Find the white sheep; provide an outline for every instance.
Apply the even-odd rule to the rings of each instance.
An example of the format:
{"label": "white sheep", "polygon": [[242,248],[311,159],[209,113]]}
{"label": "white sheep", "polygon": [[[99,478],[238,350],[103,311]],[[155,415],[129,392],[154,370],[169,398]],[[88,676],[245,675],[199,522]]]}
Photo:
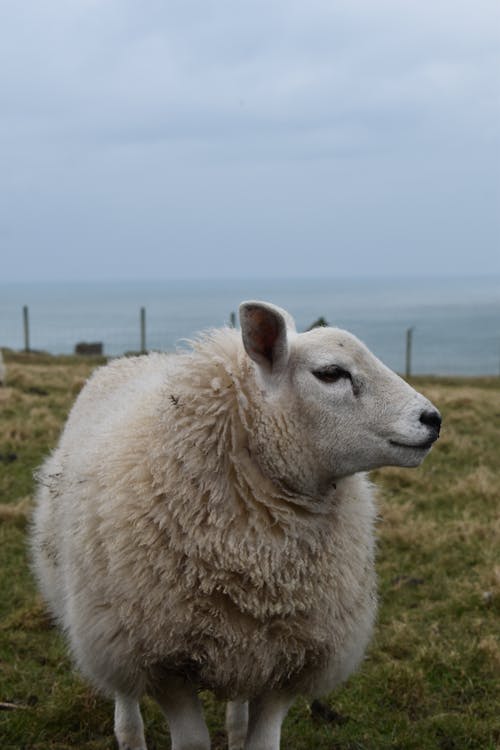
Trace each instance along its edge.
{"label": "white sheep", "polygon": [[5,363],[3,357],[2,351],[0,348],[0,386],[4,386],[6,383],[7,372]]}
{"label": "white sheep", "polygon": [[115,732],[121,750],[146,749],[138,701],[146,691],[157,700],[168,720],[174,750],[207,750],[211,745],[196,692],[207,688],[228,699],[227,725],[230,750],[278,750],[282,719],[298,694],[321,695],[333,689],[359,665],[370,637],[376,610],[373,527],[375,514],[372,486],[361,472],[385,465],[415,466],[421,463],[439,433],[440,417],[434,406],[375,358],[361,342],[345,331],[326,327],[298,334],[288,313],[268,303],[246,302],[240,307],[241,333],[231,329],[215,330],[194,343],[192,352],[170,356],[159,354],[115,361],[96,371],[76,401],[56,451],[42,469],[32,536],[33,561],[42,592],[65,632],[78,667],[98,689],[115,698]]}

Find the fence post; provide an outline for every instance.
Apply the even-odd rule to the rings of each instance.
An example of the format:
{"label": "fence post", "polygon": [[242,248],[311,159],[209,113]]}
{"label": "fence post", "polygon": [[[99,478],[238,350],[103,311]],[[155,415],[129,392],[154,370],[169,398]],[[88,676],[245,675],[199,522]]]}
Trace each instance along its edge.
{"label": "fence post", "polygon": [[405,375],[407,379],[411,377],[412,343],[412,339],[413,335],[414,327],[409,327],[406,332],[406,360]]}
{"label": "fence post", "polygon": [[146,354],[146,312],[145,307],[141,307],[140,310],[140,350],[142,354]]}
{"label": "fence post", "polygon": [[236,326],[236,315],[234,311],[230,313],[230,326],[231,328],[235,328]]}
{"label": "fence post", "polygon": [[27,354],[30,350],[29,321],[29,310],[26,304],[23,308],[23,316],[24,338],[24,350]]}

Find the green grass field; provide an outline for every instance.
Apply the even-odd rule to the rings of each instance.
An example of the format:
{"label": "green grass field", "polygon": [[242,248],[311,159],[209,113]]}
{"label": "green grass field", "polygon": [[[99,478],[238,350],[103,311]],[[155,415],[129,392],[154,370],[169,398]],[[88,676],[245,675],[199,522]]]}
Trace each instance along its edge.
{"label": "green grass field", "polygon": [[[500,748],[500,379],[419,378],[413,383],[441,409],[444,419],[443,435],[422,467],[416,470],[386,469],[373,473],[379,488],[378,562],[380,609],[375,636],[363,667],[344,687],[324,700],[319,710],[301,698],[285,720],[282,742],[283,750],[455,750]],[[34,471],[55,444],[68,409],[97,360],[5,353],[9,381],[0,391],[0,748],[101,750],[114,747],[111,703],[100,698],[73,672],[63,641],[46,615],[30,574],[26,550],[26,527],[32,500]],[[153,703],[144,701],[144,715],[149,750],[171,747],[166,725]],[[226,748],[223,727],[223,706],[206,694],[204,698],[214,750]]]}

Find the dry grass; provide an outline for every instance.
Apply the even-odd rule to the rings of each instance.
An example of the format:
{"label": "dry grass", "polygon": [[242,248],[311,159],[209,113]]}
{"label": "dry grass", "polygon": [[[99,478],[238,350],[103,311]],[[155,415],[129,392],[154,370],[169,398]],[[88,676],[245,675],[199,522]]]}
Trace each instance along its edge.
{"label": "dry grass", "polygon": [[32,506],[32,498],[28,496],[15,503],[0,503],[0,522],[17,521],[24,523],[28,521]]}
{"label": "dry grass", "polygon": [[[445,418],[442,438],[419,470],[388,469],[374,473],[381,488],[378,565],[381,603],[377,632],[366,662],[358,674],[328,700],[338,713],[312,712],[305,700],[298,701],[285,723],[282,746],[290,750],[467,750],[492,750],[500,747],[498,712],[500,661],[499,628],[500,600],[500,427],[500,384],[498,379],[420,379],[414,384],[439,406]],[[32,472],[54,445],[69,407],[97,361],[78,359],[7,355],[8,386],[0,389],[0,591],[0,703],[23,705],[23,710],[0,711],[0,734],[3,748],[57,750],[76,747],[97,750],[113,747],[111,705],[97,697],[71,669],[61,638],[53,628],[33,587],[25,552],[26,519],[33,490]],[[169,747],[168,732],[155,706],[145,701],[149,748]],[[222,706],[209,696],[204,697],[215,750],[223,750]]]}

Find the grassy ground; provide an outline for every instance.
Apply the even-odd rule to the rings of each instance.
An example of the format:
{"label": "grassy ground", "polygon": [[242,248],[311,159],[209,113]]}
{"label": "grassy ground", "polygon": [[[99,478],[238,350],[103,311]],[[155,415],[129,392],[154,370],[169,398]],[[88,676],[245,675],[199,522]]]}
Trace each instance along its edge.
{"label": "grassy ground", "polygon": [[[498,705],[500,694],[500,510],[500,381],[496,379],[419,379],[414,383],[444,412],[443,436],[422,467],[416,470],[385,469],[374,474],[381,489],[378,564],[380,583],[380,613],[375,637],[362,670],[318,708],[300,699],[284,723],[282,747],[291,750],[455,750],[500,748]],[[55,443],[68,409],[97,360],[7,354],[8,384],[0,392],[0,702],[17,706],[0,710],[1,748],[102,750],[113,747],[111,704],[95,695],[72,670],[62,641],[46,616],[30,576],[25,547],[26,521],[33,489],[32,472]],[[168,731],[155,706],[146,700],[144,710],[149,750],[169,747]],[[215,750],[224,749],[223,707],[205,695],[206,709]]]}

